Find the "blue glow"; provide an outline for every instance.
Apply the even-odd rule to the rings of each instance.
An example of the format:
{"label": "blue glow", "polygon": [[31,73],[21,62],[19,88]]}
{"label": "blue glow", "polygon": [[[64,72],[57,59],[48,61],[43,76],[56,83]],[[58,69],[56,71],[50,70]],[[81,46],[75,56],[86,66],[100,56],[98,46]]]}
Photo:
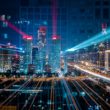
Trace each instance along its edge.
{"label": "blue glow", "polygon": [[24,51],[22,51],[14,49],[2,48],[0,48],[0,50],[5,50],[14,51],[22,53],[24,53]]}
{"label": "blue glow", "polygon": [[87,40],[75,46],[74,47],[67,50],[65,51],[68,52],[72,52],[77,50],[82,49],[86,47],[91,46],[91,45],[99,43],[108,39],[110,39],[110,28],[106,30],[106,34],[104,34],[101,32],[90,39]]}
{"label": "blue glow", "polygon": [[25,51],[22,51],[22,53],[25,53]]}
{"label": "blue glow", "polygon": [[22,51],[24,49],[20,48],[18,48]]}

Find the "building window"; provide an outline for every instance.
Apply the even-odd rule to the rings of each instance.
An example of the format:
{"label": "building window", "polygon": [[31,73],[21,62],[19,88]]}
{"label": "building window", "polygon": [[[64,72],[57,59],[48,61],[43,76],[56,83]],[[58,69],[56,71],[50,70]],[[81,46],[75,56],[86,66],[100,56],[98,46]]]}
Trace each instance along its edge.
{"label": "building window", "polygon": [[104,8],[103,11],[103,18],[105,19],[109,19],[109,8]]}
{"label": "building window", "polygon": [[96,19],[100,19],[101,17],[101,12],[100,8],[96,8],[95,11],[95,17]]}

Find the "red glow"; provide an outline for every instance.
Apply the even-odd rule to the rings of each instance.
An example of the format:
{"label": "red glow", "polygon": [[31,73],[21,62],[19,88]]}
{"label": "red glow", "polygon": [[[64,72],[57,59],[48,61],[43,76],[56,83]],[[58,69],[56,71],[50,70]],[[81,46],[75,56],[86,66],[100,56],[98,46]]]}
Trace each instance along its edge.
{"label": "red glow", "polygon": [[0,22],[1,21],[5,23],[7,23],[8,27],[9,27],[18,33],[23,36],[24,39],[24,36],[29,36],[27,34],[22,31],[10,22],[7,20],[3,20],[1,16],[0,18]]}
{"label": "red glow", "polygon": [[19,57],[17,53],[15,56],[17,59]]}
{"label": "red glow", "polygon": [[45,34],[46,30],[46,27],[44,26],[40,26],[39,30],[40,32],[44,32]]}
{"label": "red glow", "polygon": [[52,15],[53,25],[53,35],[56,34],[57,30],[57,7],[56,0],[52,0],[53,2],[52,8],[52,12],[53,16]]}
{"label": "red glow", "polygon": [[106,23],[102,23],[102,29],[106,29],[107,28],[107,24]]}
{"label": "red glow", "polygon": [[23,39],[28,40],[32,40],[32,36],[25,35],[24,34]]}
{"label": "red glow", "polygon": [[54,36],[53,34],[52,39],[55,40],[59,39],[59,36],[55,35]]}

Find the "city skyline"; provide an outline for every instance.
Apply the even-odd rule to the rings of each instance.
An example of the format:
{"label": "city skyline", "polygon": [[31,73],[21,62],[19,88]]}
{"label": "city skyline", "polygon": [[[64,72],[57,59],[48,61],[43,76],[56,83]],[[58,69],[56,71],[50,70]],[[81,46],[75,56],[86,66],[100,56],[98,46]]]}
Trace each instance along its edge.
{"label": "city skyline", "polygon": [[[102,0],[98,3],[100,4],[96,3],[99,1],[95,0],[91,1],[92,0],[84,0],[83,3],[80,0],[76,1],[77,2],[70,0],[71,4],[70,4],[64,0],[61,3],[61,0],[58,0],[57,2],[58,6],[58,10],[57,25],[58,30],[57,32],[59,36],[61,36],[62,43],[61,41],[62,46],[62,50],[65,50],[74,46],[92,37],[96,34],[102,31],[102,29],[101,25],[104,23],[106,23],[108,28],[110,23],[109,21],[109,0],[107,3]],[[52,11],[51,5],[48,2],[52,0],[48,0],[46,4],[42,2],[44,1],[38,2],[36,0],[36,4],[42,4],[38,6],[38,5],[33,6],[35,1],[34,0],[26,4],[24,2],[24,4],[19,1],[15,0],[10,4],[8,6],[8,1],[6,5],[4,1],[0,1],[1,7],[1,15],[2,15],[6,14],[6,18],[8,18],[10,22],[16,26],[21,30],[21,31],[26,32],[26,31],[25,27],[24,29],[21,23],[23,23],[23,25],[28,25],[26,24],[31,23],[27,29],[29,29],[29,31],[27,30],[28,31],[27,34],[32,34],[35,40],[37,39],[37,30],[39,25],[47,25],[47,31],[48,29],[47,36],[48,45],[52,46],[51,45],[51,41],[50,41],[52,34],[52,19],[51,15]],[[15,45],[14,41],[15,42],[16,41],[17,46],[20,46],[20,43],[17,42],[18,38],[20,39],[21,37],[20,35],[12,30],[8,28],[5,28],[8,30],[7,33],[1,34],[1,39],[3,43],[11,41],[10,42]],[[22,19],[22,13],[24,16],[24,13],[29,13],[30,18],[28,20],[28,15],[25,15],[25,18],[27,17],[27,19]],[[104,13],[108,18],[104,18]],[[24,12],[22,12],[26,10],[31,10],[28,12],[29,11]],[[31,16],[31,15],[34,17],[33,19]],[[66,29],[69,27],[71,29]],[[35,26],[32,24],[36,24]],[[1,28],[3,31],[5,30]],[[2,10],[4,10],[4,13],[3,12]],[[96,14],[99,13],[100,15]],[[73,7],[70,6],[74,5],[73,6]],[[64,41],[65,43],[65,44],[63,43]],[[93,5],[88,5],[91,4]],[[38,12],[41,11],[40,13]],[[41,14],[40,16],[38,15]],[[97,17],[99,16],[100,18]],[[106,10],[107,8],[107,12]],[[34,11],[35,9],[35,13]],[[44,13],[43,11],[44,9]],[[49,20],[48,18],[49,16]]]}
{"label": "city skyline", "polygon": [[110,110],[110,26],[110,0],[0,0],[0,110]]}

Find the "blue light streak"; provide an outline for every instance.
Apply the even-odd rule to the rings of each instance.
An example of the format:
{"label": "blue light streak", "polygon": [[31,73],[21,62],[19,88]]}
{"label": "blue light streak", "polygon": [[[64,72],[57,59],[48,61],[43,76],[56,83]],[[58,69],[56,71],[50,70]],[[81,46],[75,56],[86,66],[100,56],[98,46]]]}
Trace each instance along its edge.
{"label": "blue light streak", "polygon": [[106,34],[104,34],[101,32],[90,39],[87,40],[75,46],[74,47],[67,50],[65,51],[68,52],[72,52],[77,50],[82,49],[95,44],[99,43],[108,39],[110,39],[110,28],[106,30]]}
{"label": "blue light streak", "polygon": [[20,50],[14,49],[10,49],[12,48],[8,49],[10,48],[0,48],[0,50],[6,50],[13,51],[21,53],[23,53],[25,52]]}

